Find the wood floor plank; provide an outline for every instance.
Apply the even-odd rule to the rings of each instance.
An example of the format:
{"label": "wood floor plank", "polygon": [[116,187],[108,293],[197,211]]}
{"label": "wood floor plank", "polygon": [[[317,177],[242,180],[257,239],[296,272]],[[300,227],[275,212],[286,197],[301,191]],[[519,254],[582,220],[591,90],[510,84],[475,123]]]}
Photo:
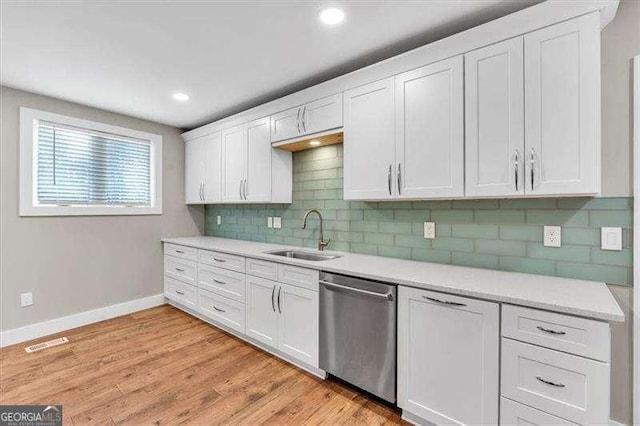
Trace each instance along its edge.
{"label": "wood floor plank", "polygon": [[[65,423],[69,425],[164,424],[279,424],[287,425],[308,424],[403,424],[398,412],[338,383],[320,379],[253,346],[170,306],[166,305],[81,327],[22,344],[0,349],[0,404],[21,403],[62,404]],[[31,354],[25,352],[23,347],[62,336],[70,338],[69,343]]]}

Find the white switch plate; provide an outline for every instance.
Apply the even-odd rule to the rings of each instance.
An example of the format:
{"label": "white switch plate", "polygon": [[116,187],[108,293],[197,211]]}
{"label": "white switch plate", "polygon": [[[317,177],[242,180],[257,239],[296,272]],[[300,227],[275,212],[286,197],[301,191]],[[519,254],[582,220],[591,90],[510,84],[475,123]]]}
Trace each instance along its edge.
{"label": "white switch plate", "polygon": [[222,216],[218,215],[216,221],[217,219],[217,225],[221,225],[221,217]]}
{"label": "white switch plate", "polygon": [[269,228],[273,228],[273,217],[268,217],[267,220],[267,227]]}
{"label": "white switch plate", "polygon": [[622,251],[622,227],[601,227],[601,249],[605,250]]}
{"label": "white switch plate", "polygon": [[33,296],[32,292],[27,292],[29,293],[22,293],[21,296],[21,307],[31,306],[33,303]]}
{"label": "white switch plate", "polygon": [[549,247],[561,247],[561,226],[544,226],[544,246]]}
{"label": "white switch plate", "polygon": [[424,222],[424,238],[427,239],[435,239],[436,235],[435,236],[436,227],[435,222]]}
{"label": "white switch plate", "polygon": [[279,229],[283,226],[282,225],[281,217],[273,217],[273,228]]}

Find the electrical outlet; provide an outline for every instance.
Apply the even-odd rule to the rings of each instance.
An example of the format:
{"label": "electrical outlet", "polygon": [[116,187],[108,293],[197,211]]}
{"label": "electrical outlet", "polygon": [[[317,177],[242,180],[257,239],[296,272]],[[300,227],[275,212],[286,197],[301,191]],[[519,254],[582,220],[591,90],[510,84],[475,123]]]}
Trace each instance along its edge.
{"label": "electrical outlet", "polygon": [[603,250],[622,251],[622,227],[601,227],[601,249]]}
{"label": "electrical outlet", "polygon": [[283,226],[282,225],[281,217],[273,217],[273,227],[277,229],[279,229]]}
{"label": "electrical outlet", "polygon": [[435,239],[436,237],[436,226],[435,222],[424,222],[424,238],[427,239]]}
{"label": "electrical outlet", "polygon": [[267,220],[267,227],[269,228],[273,228],[273,217],[268,217]]}
{"label": "electrical outlet", "polygon": [[29,293],[22,293],[21,296],[21,307],[31,306],[33,303],[33,296],[32,292],[27,292]]}
{"label": "electrical outlet", "polygon": [[222,220],[220,215],[218,215],[216,221],[217,219],[217,225],[221,225]]}
{"label": "electrical outlet", "polygon": [[544,246],[549,247],[561,247],[561,226],[544,226]]}

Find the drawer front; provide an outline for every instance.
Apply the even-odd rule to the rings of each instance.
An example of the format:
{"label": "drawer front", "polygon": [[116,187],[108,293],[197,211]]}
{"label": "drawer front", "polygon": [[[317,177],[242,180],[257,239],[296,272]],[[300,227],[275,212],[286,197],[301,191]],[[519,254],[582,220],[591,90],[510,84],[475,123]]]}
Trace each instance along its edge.
{"label": "drawer front", "polygon": [[198,250],[198,256],[199,262],[208,265],[243,273],[245,272],[245,257],[218,252],[203,250]]}
{"label": "drawer front", "polygon": [[505,398],[501,398],[500,424],[505,425],[518,425],[529,426],[533,425],[537,426],[552,425],[558,425],[573,426],[577,424],[560,418],[538,410]]}
{"label": "drawer front", "polygon": [[610,390],[609,377],[609,364],[580,357],[508,339],[502,338],[502,356],[501,387],[503,396],[568,420],[582,424],[607,424],[609,417],[609,394]]}
{"label": "drawer front", "polygon": [[203,315],[241,333],[245,333],[245,305],[233,300],[205,290],[200,290],[199,297],[199,312]]}
{"label": "drawer front", "polygon": [[164,243],[164,255],[170,255],[176,257],[193,261],[197,261],[197,249],[178,245],[169,243]]}
{"label": "drawer front", "polygon": [[198,268],[198,287],[238,301],[244,303],[245,299],[245,275],[241,273],[201,264]]}
{"label": "drawer front", "polygon": [[246,265],[246,273],[253,276],[261,277],[273,280],[278,280],[278,263],[248,258]]}
{"label": "drawer front", "polygon": [[165,288],[164,292],[166,298],[170,299],[195,310],[197,306],[197,288],[185,283],[166,276],[165,275],[164,282]]}
{"label": "drawer front", "polygon": [[278,281],[292,285],[316,291],[319,291],[319,271],[310,269],[283,264],[279,264],[278,267]]}
{"label": "drawer front", "polygon": [[610,327],[608,323],[527,308],[509,305],[502,305],[502,335],[514,339],[606,362],[610,362]]}
{"label": "drawer front", "polygon": [[176,258],[172,256],[164,255],[164,274],[169,277],[186,283],[195,286],[196,284],[196,262],[183,259]]}

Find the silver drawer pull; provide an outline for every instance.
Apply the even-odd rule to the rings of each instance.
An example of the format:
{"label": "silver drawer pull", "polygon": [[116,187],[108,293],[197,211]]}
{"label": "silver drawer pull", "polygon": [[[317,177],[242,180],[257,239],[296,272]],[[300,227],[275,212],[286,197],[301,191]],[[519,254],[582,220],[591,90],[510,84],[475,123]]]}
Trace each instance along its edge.
{"label": "silver drawer pull", "polygon": [[179,295],[184,295],[184,292],[177,290],[176,289],[176,293]]}
{"label": "silver drawer pull", "polygon": [[561,331],[559,331],[545,328],[541,326],[537,326],[537,329],[544,332],[555,335],[565,335],[566,333],[567,332]]}
{"label": "silver drawer pull", "polygon": [[[372,291],[365,290],[353,287],[345,286],[321,280],[318,282],[325,287],[330,289],[332,288],[370,296],[377,298],[383,299],[389,301],[393,301],[393,293],[379,293]],[[278,295],[278,297],[280,293],[280,289]]]}
{"label": "silver drawer pull", "polygon": [[175,252],[180,254],[184,254],[184,251],[180,250],[175,250]]}
{"label": "silver drawer pull", "polygon": [[179,272],[184,272],[184,269],[176,267],[174,269]]}
{"label": "silver drawer pull", "polygon": [[214,305],[213,304],[213,308],[217,311],[224,313],[227,311],[224,310],[219,308]]}
{"label": "silver drawer pull", "polygon": [[426,299],[434,302],[451,306],[458,306],[462,307],[467,305],[465,304],[456,302],[446,301],[430,297],[425,296],[421,296]]}
{"label": "silver drawer pull", "polygon": [[226,282],[217,280],[218,279],[213,279],[214,282],[218,284],[224,285],[228,284]]}
{"label": "silver drawer pull", "polygon": [[214,257],[213,260],[217,262],[224,263],[227,261],[224,259],[222,259]]}
{"label": "silver drawer pull", "polygon": [[565,387],[565,385],[560,383],[555,383],[544,379],[539,376],[537,376],[536,379],[541,382],[543,383],[554,387],[563,388]]}

